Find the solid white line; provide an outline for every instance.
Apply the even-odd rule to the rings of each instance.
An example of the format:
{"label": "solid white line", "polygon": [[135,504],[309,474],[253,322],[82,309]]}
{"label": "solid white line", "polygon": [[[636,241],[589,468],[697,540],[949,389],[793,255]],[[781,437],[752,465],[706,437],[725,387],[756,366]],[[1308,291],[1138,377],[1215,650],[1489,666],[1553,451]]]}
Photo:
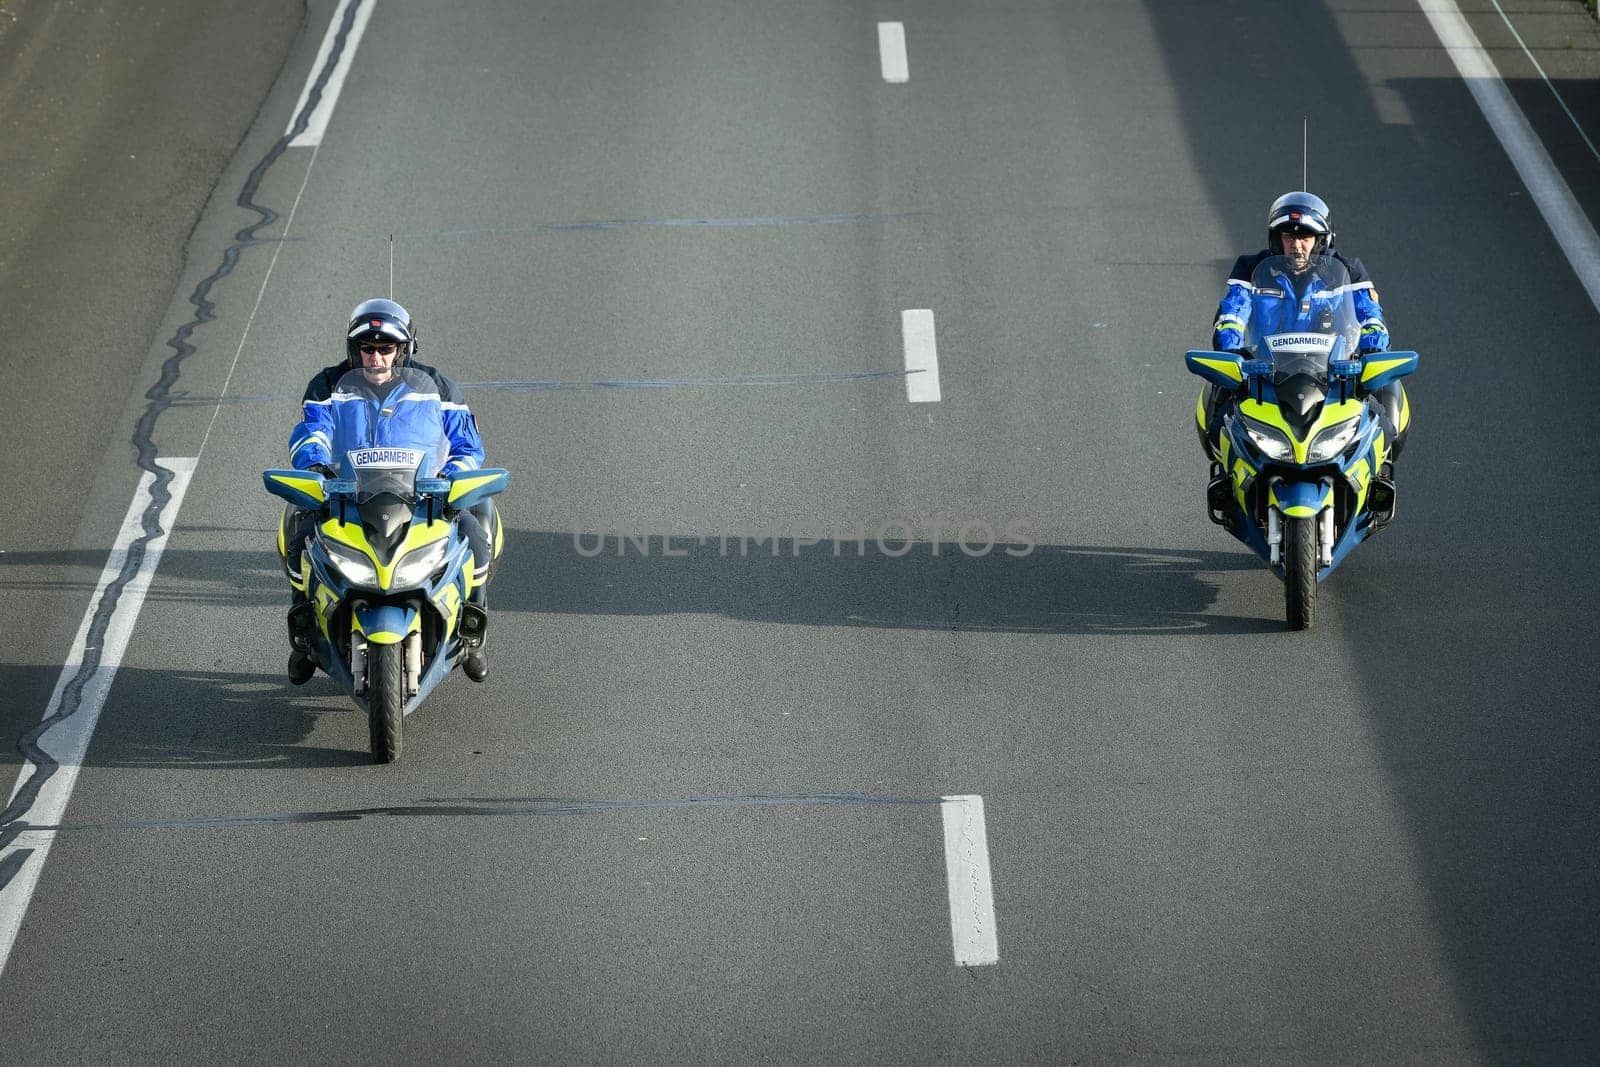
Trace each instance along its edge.
{"label": "solid white line", "polygon": [[941,391],[936,343],[934,313],[928,309],[908,309],[902,311],[903,344],[906,375],[907,400],[911,402],[937,402],[941,400]]}
{"label": "solid white line", "polygon": [[1577,203],[1571,191],[1506,88],[1479,39],[1452,0],[1419,0],[1420,6],[1521,177],[1596,308],[1600,312],[1600,237]]}
{"label": "solid white line", "polygon": [[948,890],[955,964],[965,966],[997,964],[999,960],[992,885],[982,796],[976,795],[957,795],[942,797],[941,811],[943,819]]}
{"label": "solid white line", "polygon": [[[45,733],[38,744],[60,764],[54,775],[44,783],[25,820],[32,825],[59,825],[107,695],[124,653],[197,462],[195,458],[162,458],[155,462],[175,473],[169,485],[170,499],[158,519],[162,532],[149,542],[138,570],[123,589],[104,634],[98,668],[82,687],[77,711]],[[59,711],[64,690],[84,660],[89,631],[105,590],[120,574],[131,544],[143,535],[143,515],[151,504],[150,489],[155,477],[146,472],[134,496],[42,718],[48,719]],[[0,894],[0,971],[2,975],[55,835],[53,830],[28,830],[0,852],[0,864],[16,852],[32,849],[31,854]],[[14,798],[37,768],[29,761],[22,768],[10,796]]]}
{"label": "solid white line", "polygon": [[909,79],[908,61],[903,22],[880,22],[877,24],[882,74],[885,81],[891,83],[906,83]]}
{"label": "solid white line", "polygon": [[332,49],[344,16],[350,4],[355,3],[359,6],[339,59],[323,90],[316,108],[311,115],[306,129],[289,143],[289,147],[308,147],[320,144],[374,6],[374,0],[343,0],[334,13],[308,77],[293,111],[285,135],[291,132]]}

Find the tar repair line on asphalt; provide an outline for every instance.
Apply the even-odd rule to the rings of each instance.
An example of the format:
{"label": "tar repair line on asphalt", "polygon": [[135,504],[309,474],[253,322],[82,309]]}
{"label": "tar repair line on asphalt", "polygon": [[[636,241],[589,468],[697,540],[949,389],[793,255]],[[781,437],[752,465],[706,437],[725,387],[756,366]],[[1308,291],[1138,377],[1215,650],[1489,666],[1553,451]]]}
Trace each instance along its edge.
{"label": "tar repair line on asphalt", "polygon": [[331,20],[300,96],[291,112],[291,122],[284,135],[290,135],[336,42],[345,11],[353,4],[359,5],[337,64],[328,78],[319,101],[303,131],[289,142],[289,147],[314,147],[320,145],[360,41],[372,12],[375,0],[343,0]]}
{"label": "tar repair line on asphalt", "polygon": [[[357,11],[347,1],[334,16],[324,48],[291,127],[251,171],[237,202],[261,215],[261,221],[239,232],[215,273],[202,280],[190,298],[197,312],[167,343],[175,352],[163,365],[162,380],[148,395],[152,400],[136,431],[145,473],[110,554],[50,702],[31,743],[43,759],[25,761],[0,824],[0,976],[4,972],[56,832],[41,827],[60,822],[99,717],[199,457],[158,459],[152,437],[156,418],[171,402],[170,390],[183,360],[195,350],[186,340],[193,330],[213,317],[208,295],[213,284],[230,275],[244,248],[255,240],[254,230],[276,219],[276,213],[255,204],[253,198],[266,171],[288,146],[297,126],[311,118],[300,113],[307,107],[329,105],[337,93],[322,96],[334,73],[327,63],[343,64]],[[155,504],[161,480],[171,471],[162,505]],[[89,635],[99,633],[100,646],[88,646]],[[303,180],[295,202],[296,209],[307,183]],[[306,175],[319,150],[314,144]],[[294,207],[285,223],[286,234],[294,216]],[[272,275],[270,264],[261,291]],[[371,0],[356,0],[370,10]]]}
{"label": "tar repair line on asphalt", "polygon": [[908,61],[903,23],[897,22],[881,22],[877,23],[881,66],[883,79],[889,83],[906,83],[909,79]]}
{"label": "tar repair line on asphalt", "polygon": [[1453,0],[1419,0],[1419,5],[1538,206],[1541,213],[1596,308],[1600,312],[1600,238],[1504,84],[1494,64]]}
{"label": "tar repair line on asphalt", "polygon": [[992,884],[982,795],[956,795],[942,797],[941,812],[943,821],[950,915],[955,963],[962,966],[996,965],[999,959]]}
{"label": "tar repair line on asphalt", "polygon": [[[162,532],[149,540],[137,570],[123,588],[105,628],[96,670],[83,683],[75,711],[47,730],[38,739],[39,748],[59,765],[43,784],[27,813],[30,820],[44,824],[60,823],[102,709],[136,623],[197,462],[195,458],[161,458],[155,463],[173,472],[167,503],[157,518]],[[145,513],[152,505],[151,489],[156,476],[146,471],[127,512],[43,717],[47,721],[60,712],[64,694],[89,652],[88,638],[107,588],[119,578],[132,545],[143,536]],[[57,831],[25,829],[0,851],[0,872],[11,868],[15,874],[0,887],[0,975],[4,970]],[[10,796],[13,801],[35,774],[47,773],[44,768],[25,762]]]}
{"label": "tar repair line on asphalt", "polygon": [[845,793],[758,793],[735,795],[707,795],[661,799],[620,799],[521,797],[426,798],[407,804],[346,809],[235,815],[150,817],[104,822],[70,824],[39,822],[24,833],[30,843],[47,842],[57,833],[165,829],[188,830],[267,825],[346,823],[378,818],[477,818],[586,816],[619,811],[663,811],[794,806],[939,806],[942,820],[952,947],[957,966],[993,965],[999,962],[992,880],[982,795],[956,795],[933,798]]}
{"label": "tar repair line on asphalt", "polygon": [[903,344],[906,376],[907,399],[912,403],[941,401],[941,391],[936,343],[934,313],[928,309],[909,309],[902,311]]}

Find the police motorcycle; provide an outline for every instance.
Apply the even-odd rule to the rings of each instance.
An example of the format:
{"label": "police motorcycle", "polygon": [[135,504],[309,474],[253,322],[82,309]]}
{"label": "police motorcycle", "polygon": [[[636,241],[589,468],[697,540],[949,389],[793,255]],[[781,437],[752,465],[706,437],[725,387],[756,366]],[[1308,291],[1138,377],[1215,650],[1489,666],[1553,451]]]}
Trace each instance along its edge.
{"label": "police motorcycle", "polygon": [[[1358,545],[1394,519],[1393,483],[1381,475],[1395,428],[1387,424],[1380,405],[1365,397],[1417,369],[1418,353],[1408,351],[1359,353],[1360,328],[1347,268],[1335,257],[1315,256],[1271,256],[1254,271],[1245,353],[1194,350],[1186,354],[1187,369],[1239,397],[1225,414],[1208,499],[1210,517],[1263,558],[1284,581],[1287,625],[1293,631],[1312,627],[1318,586]],[[1206,407],[1203,392],[1197,419],[1205,431]]]}
{"label": "police motorcycle", "polygon": [[510,477],[505,469],[482,469],[435,476],[449,456],[435,382],[424,373],[408,368],[353,369],[340,380],[331,397],[334,428],[330,451],[339,465],[340,478],[330,479],[317,472],[277,469],[262,474],[266,489],[297,508],[316,512],[316,529],[303,553],[301,578],[316,625],[305,637],[318,667],[344,687],[368,714],[371,751],[375,762],[393,762],[401,753],[403,721],[453,669],[468,647],[483,640],[488,615],[470,600],[474,571],[471,548],[453,516],[506,489]]}

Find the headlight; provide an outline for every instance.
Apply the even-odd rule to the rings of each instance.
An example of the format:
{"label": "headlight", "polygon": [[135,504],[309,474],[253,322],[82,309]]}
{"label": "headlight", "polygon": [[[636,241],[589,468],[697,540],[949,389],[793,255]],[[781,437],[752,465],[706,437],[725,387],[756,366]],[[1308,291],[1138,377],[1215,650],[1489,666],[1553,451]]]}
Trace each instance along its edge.
{"label": "headlight", "polygon": [[1277,460],[1288,460],[1293,458],[1293,448],[1287,437],[1279,430],[1245,418],[1243,425],[1246,434],[1257,449],[1270,459]]}
{"label": "headlight", "polygon": [[1330,460],[1344,451],[1355,437],[1359,429],[1359,415],[1322,431],[1313,441],[1308,451],[1308,461],[1313,462],[1324,462]]}
{"label": "headlight", "polygon": [[349,547],[330,540],[324,539],[322,543],[336,569],[352,584],[371,586],[378,586],[378,574],[375,566],[365,555]]}
{"label": "headlight", "polygon": [[413,550],[405,555],[397,564],[393,573],[392,588],[402,588],[423,585],[445,561],[448,543],[445,538]]}

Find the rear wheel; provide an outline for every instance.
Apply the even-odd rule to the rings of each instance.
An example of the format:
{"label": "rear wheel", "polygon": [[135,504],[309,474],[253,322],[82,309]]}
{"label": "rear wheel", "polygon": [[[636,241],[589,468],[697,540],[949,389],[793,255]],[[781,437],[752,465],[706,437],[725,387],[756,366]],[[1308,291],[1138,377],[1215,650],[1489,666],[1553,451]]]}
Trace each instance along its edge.
{"label": "rear wheel", "polygon": [[369,645],[367,658],[368,682],[367,686],[370,744],[374,763],[388,763],[398,759],[402,748],[405,670],[402,644]]}
{"label": "rear wheel", "polygon": [[1313,623],[1317,586],[1317,524],[1315,518],[1285,518],[1283,525],[1283,547],[1286,617],[1290,630],[1310,629]]}

